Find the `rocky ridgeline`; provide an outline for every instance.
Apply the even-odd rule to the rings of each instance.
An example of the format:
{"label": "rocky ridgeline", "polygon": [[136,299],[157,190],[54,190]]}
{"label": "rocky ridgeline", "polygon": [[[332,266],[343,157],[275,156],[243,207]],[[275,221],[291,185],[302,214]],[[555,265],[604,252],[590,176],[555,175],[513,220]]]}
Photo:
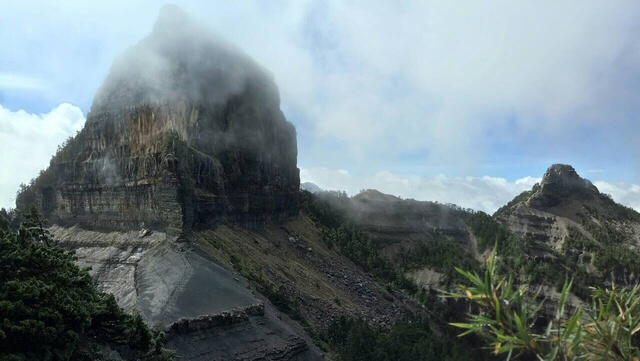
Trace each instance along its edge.
{"label": "rocky ridgeline", "polygon": [[403,199],[374,190],[368,189],[350,198],[348,211],[357,225],[367,233],[380,249],[388,256],[401,263],[402,259],[396,259],[397,255],[411,249],[421,241],[451,238],[458,240],[470,249],[473,247],[471,237],[461,213],[456,210],[455,206],[426,201],[418,201],[411,199]]}
{"label": "rocky ridgeline", "polygon": [[295,129],[280,112],[278,90],[270,74],[236,48],[211,35],[174,7],[166,7],[150,35],[117,59],[96,96],[83,130],[61,148],[48,169],[18,199],[17,209],[25,209],[31,203],[36,203],[50,222],[65,227],[77,225],[87,229],[120,231],[149,228],[177,235],[193,227],[228,222],[252,226],[298,214],[299,171],[296,165],[297,150]]}

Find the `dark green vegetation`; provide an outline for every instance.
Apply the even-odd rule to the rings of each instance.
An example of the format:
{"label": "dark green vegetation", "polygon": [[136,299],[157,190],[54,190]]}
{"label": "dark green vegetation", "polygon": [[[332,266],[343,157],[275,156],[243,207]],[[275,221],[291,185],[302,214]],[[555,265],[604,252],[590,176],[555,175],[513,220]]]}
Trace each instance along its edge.
{"label": "dark green vegetation", "polygon": [[10,222],[8,219],[8,215],[5,209],[3,207],[0,211],[0,231],[9,231],[10,229]]}
{"label": "dark green vegetation", "polygon": [[444,238],[440,240],[424,241],[420,242],[417,247],[403,257],[406,269],[413,269],[428,266],[444,275],[443,284],[448,285],[457,284],[465,280],[455,271],[455,267],[463,267],[467,269],[479,270],[479,264],[462,246],[457,240]]}
{"label": "dark green vegetation", "polygon": [[406,278],[401,270],[396,269],[377,249],[366,233],[359,229],[354,223],[346,221],[337,228],[327,230],[325,241],[330,245],[337,245],[341,253],[368,272],[372,273],[377,279],[398,289],[405,290],[412,293],[417,291],[415,284]]}
{"label": "dark green vegetation", "polygon": [[575,228],[571,228],[563,246],[564,251],[575,260],[579,259],[576,250],[587,251],[593,253],[592,265],[598,270],[605,274],[629,272],[640,273],[640,254],[626,245],[626,237],[617,229],[608,222],[604,222],[603,226],[598,228],[592,227],[587,227],[596,240],[591,239],[583,234]]}
{"label": "dark green vegetation", "polygon": [[0,360],[100,360],[110,349],[119,351],[127,359],[172,360],[174,353],[163,348],[163,331],[153,331],[148,328],[139,314],[129,315],[119,308],[113,296],[97,291],[88,272],[77,267],[72,253],[55,246],[55,241],[44,227],[44,222],[34,208],[16,233],[9,231],[4,223],[0,222]]}
{"label": "dark green vegetation", "polygon": [[342,317],[331,324],[327,332],[327,336],[330,345],[336,349],[341,361],[440,361],[469,360],[469,355],[459,346],[455,345],[443,337],[436,334],[426,322],[407,322],[397,323],[389,330],[371,327],[364,320]]}
{"label": "dark green vegetation", "polygon": [[[527,238],[520,239],[503,225],[498,222],[492,217],[482,212],[476,212],[468,216],[467,223],[478,240],[479,251],[485,251],[497,245],[500,262],[497,267],[497,274],[513,274],[519,283],[542,284],[555,287],[557,291],[561,289],[567,277],[575,279],[576,285],[573,291],[578,295],[588,297],[587,287],[594,283],[583,267],[577,265],[577,260],[569,255],[558,252],[543,244]],[[475,269],[465,266],[460,266],[460,268],[476,271]],[[544,257],[530,256],[536,253],[544,254]]]}
{"label": "dark green vegetation", "polygon": [[492,248],[497,244],[502,254],[513,256],[520,255],[521,253],[517,246],[517,240],[514,234],[501,224],[497,222],[494,218],[483,212],[475,212],[467,215],[466,222],[478,240],[478,251],[482,252]]}
{"label": "dark green vegetation", "polygon": [[599,216],[592,210],[588,209],[590,216],[597,219],[597,224],[586,217],[583,217],[582,225],[593,237],[594,241],[586,237],[576,230],[570,234],[571,238],[569,242],[575,245],[576,249],[580,247],[594,254],[592,262],[593,266],[600,271],[607,274],[614,273],[632,272],[636,274],[640,273],[640,253],[630,248],[629,242],[632,238],[633,230],[627,227],[624,221],[638,221],[640,214],[632,209],[612,203],[617,206],[616,210],[622,213],[623,217],[623,222],[617,222],[611,219]]}

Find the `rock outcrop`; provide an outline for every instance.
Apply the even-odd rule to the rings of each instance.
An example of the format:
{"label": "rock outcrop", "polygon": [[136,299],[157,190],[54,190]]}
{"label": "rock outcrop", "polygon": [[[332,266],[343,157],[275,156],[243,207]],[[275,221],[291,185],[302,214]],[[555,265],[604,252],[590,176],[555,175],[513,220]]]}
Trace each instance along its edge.
{"label": "rock outcrop", "polygon": [[225,222],[254,226],[272,220],[280,220],[298,213],[299,170],[296,165],[297,153],[295,128],[284,117],[279,107],[279,93],[271,75],[239,50],[208,33],[177,8],[170,6],[164,8],[151,34],[117,59],[96,96],[83,130],[67,143],[52,160],[50,166],[17,201],[19,210],[34,202],[52,223],[66,227],[77,225],[86,229],[123,231],[148,228],[176,235],[195,227]]}
{"label": "rock outcrop", "polygon": [[545,173],[543,177],[538,190],[527,200],[527,204],[533,208],[544,211],[546,210],[559,209],[568,210],[568,208],[573,207],[579,202],[586,203],[601,203],[599,199],[603,197],[595,186],[588,180],[581,178],[577,173],[574,168],[569,165],[553,164]]}
{"label": "rock outcrop", "polygon": [[[275,361],[302,360],[319,360],[318,356],[310,352],[306,340],[298,335],[273,314],[273,310],[265,309],[264,304],[238,308],[211,315],[182,319],[172,324],[167,333],[169,340],[168,347],[181,350],[180,356],[182,360],[198,361],[223,360],[271,360]],[[230,356],[229,349],[237,350]]]}
{"label": "rock outcrop", "polygon": [[280,223],[299,213],[299,176],[295,127],[281,113],[278,90],[270,74],[238,49],[210,34],[175,6],[164,7],[152,33],[117,59],[96,95],[84,128],[62,146],[45,171],[17,198],[17,209],[20,213],[32,204],[38,207],[52,226],[51,230],[60,245],[75,251],[81,266],[89,267],[100,289],[114,294],[119,304],[127,310],[140,312],[148,323],[167,326],[170,344],[184,360],[319,360],[320,354],[299,325],[281,316],[266,299],[252,291],[246,280],[203,251],[198,239],[191,236],[199,230],[214,229],[222,225],[232,225],[245,229]]}
{"label": "rock outcrop", "polygon": [[303,182],[305,183],[301,183],[300,187],[302,191],[303,190],[313,193],[315,193],[323,191],[319,186],[311,182]]}

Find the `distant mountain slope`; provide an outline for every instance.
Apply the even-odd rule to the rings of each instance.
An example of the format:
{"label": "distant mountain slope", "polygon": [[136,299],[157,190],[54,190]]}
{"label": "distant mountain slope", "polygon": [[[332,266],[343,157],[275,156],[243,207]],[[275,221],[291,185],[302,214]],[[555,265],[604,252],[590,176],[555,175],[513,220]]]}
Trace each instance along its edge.
{"label": "distant mountain slope", "polygon": [[[455,266],[467,266],[471,269],[479,269],[481,254],[484,250],[478,251],[478,240],[473,231],[470,220],[476,215],[473,211],[461,208],[455,205],[401,198],[374,190],[369,188],[352,197],[348,197],[345,192],[319,192],[312,197],[324,205],[304,206],[319,218],[328,219],[328,223],[340,223],[332,220],[326,208],[337,209],[344,217],[343,224],[351,226],[341,226],[342,231],[348,234],[356,231],[365,233],[366,239],[360,247],[377,251],[391,263],[397,272],[414,281],[419,289],[441,288],[459,281]],[[357,254],[362,251],[352,250]]]}
{"label": "distant mountain slope", "polygon": [[506,226],[516,234],[530,242],[529,252],[544,255],[543,249],[548,248],[575,261],[590,274],[607,281],[626,284],[637,281],[640,270],[640,214],[634,210],[616,203],[607,195],[602,193],[589,181],[580,177],[570,165],[554,164],[547,170],[541,182],[528,191],[522,193],[494,214],[494,218]]}
{"label": "distant mountain slope", "polygon": [[467,226],[461,209],[453,205],[447,205],[434,202],[405,199],[382,193],[376,190],[368,189],[350,198],[350,213],[355,223],[368,233],[371,237],[384,252],[391,255],[414,248],[418,241],[434,240],[445,238],[453,238],[459,241],[472,252],[473,248],[472,236]]}
{"label": "distant mountain slope", "polygon": [[638,282],[640,273],[640,213],[616,203],[607,195],[602,193],[589,181],[580,177],[571,166],[556,164],[547,170],[541,182],[515,198],[492,216],[455,206],[424,201],[406,200],[374,190],[366,190],[353,197],[333,193],[324,193],[337,208],[343,209],[354,223],[368,234],[374,245],[397,266],[403,269],[420,284],[442,287],[442,273],[450,272],[456,262],[469,264],[469,258],[480,260],[497,243],[502,256],[506,258],[505,267],[521,282],[559,287],[567,277],[574,278],[577,284],[575,292],[586,295],[586,286],[609,282],[628,284]]}

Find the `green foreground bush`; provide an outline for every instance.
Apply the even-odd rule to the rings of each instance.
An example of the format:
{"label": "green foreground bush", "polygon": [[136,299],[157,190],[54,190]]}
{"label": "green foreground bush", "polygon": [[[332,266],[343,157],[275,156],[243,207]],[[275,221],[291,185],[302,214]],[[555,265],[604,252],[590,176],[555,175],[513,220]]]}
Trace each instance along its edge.
{"label": "green foreground bush", "polygon": [[174,359],[174,353],[163,348],[163,332],[150,330],[139,314],[130,315],[121,309],[113,296],[96,290],[88,272],[77,267],[73,253],[56,246],[54,240],[44,227],[44,222],[33,208],[17,232],[11,232],[5,227],[0,229],[0,360],[98,360],[108,349],[117,350],[128,359],[137,360],[141,359],[157,361]]}
{"label": "green foreground bush", "polygon": [[591,361],[640,361],[640,286],[629,288],[618,288],[614,286],[608,289],[592,288],[592,304],[584,308],[579,306],[569,313],[566,305],[571,289],[571,282],[565,282],[555,309],[555,316],[542,313],[546,300],[539,297],[539,290],[533,297],[527,297],[527,286],[515,287],[512,278],[501,277],[496,274],[496,249],[487,260],[487,269],[483,278],[477,274],[458,269],[459,273],[471,282],[472,286],[460,286],[461,293],[453,293],[451,297],[468,299],[479,307],[482,312],[475,314],[470,314],[467,323],[453,323],[452,325],[466,330],[460,336],[474,333],[486,340],[496,355],[505,355],[507,359],[550,361],[586,360]]}

